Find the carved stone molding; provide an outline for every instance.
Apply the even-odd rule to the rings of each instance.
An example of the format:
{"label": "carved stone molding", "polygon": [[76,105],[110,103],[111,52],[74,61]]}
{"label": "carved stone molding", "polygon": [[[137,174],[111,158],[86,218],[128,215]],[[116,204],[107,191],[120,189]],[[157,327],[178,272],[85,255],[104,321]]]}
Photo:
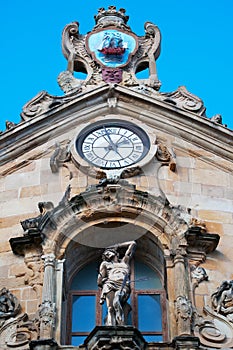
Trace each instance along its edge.
{"label": "carved stone molding", "polygon": [[200,341],[198,337],[192,336],[177,336],[179,337],[175,337],[173,341],[174,349],[179,350],[192,350],[199,349],[200,347]]}

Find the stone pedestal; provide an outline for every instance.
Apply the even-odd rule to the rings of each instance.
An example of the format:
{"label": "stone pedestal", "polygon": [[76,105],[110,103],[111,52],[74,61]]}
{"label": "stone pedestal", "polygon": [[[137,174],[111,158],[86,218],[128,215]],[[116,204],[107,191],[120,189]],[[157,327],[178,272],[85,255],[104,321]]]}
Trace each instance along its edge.
{"label": "stone pedestal", "polygon": [[198,337],[192,336],[179,336],[174,338],[173,343],[174,349],[179,350],[194,350],[199,349],[200,343],[200,341]]}
{"label": "stone pedestal", "polygon": [[136,350],[141,350],[145,349],[146,343],[143,337],[139,331],[135,328],[130,326],[97,326],[89,335],[84,342],[84,345],[87,350],[102,350],[106,349],[111,350],[129,350],[127,349]]}
{"label": "stone pedestal", "polygon": [[30,342],[30,350],[57,350],[58,348],[58,346],[56,342],[52,339],[46,339],[44,340],[35,340]]}

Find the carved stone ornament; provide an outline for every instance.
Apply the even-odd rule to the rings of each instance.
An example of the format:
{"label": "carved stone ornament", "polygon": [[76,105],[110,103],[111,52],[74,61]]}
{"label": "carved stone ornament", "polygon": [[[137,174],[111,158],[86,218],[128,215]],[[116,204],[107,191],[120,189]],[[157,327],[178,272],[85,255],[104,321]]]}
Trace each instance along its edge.
{"label": "carved stone ornament", "polygon": [[166,165],[169,165],[170,170],[174,172],[175,172],[176,168],[176,158],[175,154],[173,150],[169,151],[166,145],[165,145],[159,142],[156,154],[156,158],[161,162]]}
{"label": "carved stone ornament", "polygon": [[[160,43],[161,39],[160,32],[157,26],[149,22],[145,23],[145,36],[139,37],[135,35],[127,24],[128,18],[125,14],[125,10],[121,8],[118,12],[115,6],[109,6],[107,10],[100,8],[98,13],[95,17],[96,24],[92,31],[85,35],[79,34],[79,25],[76,21],[64,27],[62,38],[62,47],[63,53],[68,62],[68,66],[67,70],[72,73],[75,72],[84,72],[88,74],[86,80],[80,81],[80,85],[85,88],[86,86],[100,84],[104,82],[110,83],[115,82],[125,85],[139,85],[140,81],[135,77],[135,71],[139,71],[149,67],[150,76],[144,83],[157,90],[160,88],[161,83],[158,81],[155,61],[158,57],[160,53]],[[72,90],[70,82],[75,82],[72,78],[63,86],[63,91],[68,92]],[[109,78],[109,69],[112,70]],[[119,77],[123,72],[123,78]],[[120,74],[119,68],[123,69]],[[75,86],[78,86],[78,82]]]}
{"label": "carved stone ornament", "polygon": [[190,267],[191,275],[192,280],[193,280],[199,284],[200,283],[203,281],[208,280],[208,276],[205,269],[203,267],[195,265],[191,265]]}
{"label": "carved stone ornament", "polygon": [[[39,92],[36,96],[29,101],[23,106],[23,110],[20,115],[22,120],[28,120],[34,117],[39,115],[48,113],[50,112],[57,107],[58,107],[76,98],[77,96],[77,91],[76,86],[75,84],[74,89],[72,87],[72,92],[65,96],[54,96],[49,94],[48,92],[44,91]],[[68,88],[67,89],[70,91]]]}
{"label": "carved stone ornament", "polygon": [[53,330],[55,323],[56,312],[55,311],[55,304],[50,301],[44,301],[39,307],[39,313],[38,311],[39,316],[40,330],[40,335],[42,335],[42,338],[45,339],[51,339]]}
{"label": "carved stone ornament", "polygon": [[[69,162],[71,159],[71,154],[69,148],[69,142],[65,147],[61,147],[60,143],[56,143],[55,146],[55,150],[53,154],[50,159],[50,166],[51,170],[53,173],[57,173],[60,167],[64,166],[64,163]],[[72,173],[70,173],[70,180],[72,177]]]}
{"label": "carved stone ornament", "polygon": [[176,316],[178,329],[178,333],[179,335],[184,334],[190,334],[192,317],[193,313],[193,309],[191,301],[186,298],[188,297],[183,296],[179,296],[176,300],[175,304],[176,308]]}
{"label": "carved stone ornament", "polygon": [[227,127],[227,125],[222,123],[222,116],[219,114],[217,114],[210,118],[211,121],[217,124],[219,124],[223,126],[223,127]]}
{"label": "carved stone ornament", "polygon": [[38,328],[35,320],[30,320],[27,314],[24,313],[13,318],[8,319],[4,322],[0,320],[0,346],[1,350],[10,349],[24,350],[29,349],[29,345],[31,341],[38,339]]}
{"label": "carved stone ornament", "polygon": [[4,288],[3,287],[0,291],[0,319],[5,319],[16,316],[19,313],[20,309],[20,305],[18,300],[8,289]]}
{"label": "carved stone ornament", "polygon": [[41,252],[38,252],[38,254],[34,253],[30,254],[25,253],[25,257],[24,260],[27,267],[27,271],[25,275],[25,284],[27,284],[32,287],[35,291],[37,295],[38,299],[41,295],[41,294],[43,283],[43,272],[44,268],[43,263],[41,259]]}
{"label": "carved stone ornament", "polygon": [[176,91],[168,93],[162,93],[163,99],[164,101],[182,109],[197,113],[199,115],[205,117],[205,112],[206,108],[204,106],[203,102],[200,98],[189,92],[187,90],[185,86],[180,86]]}
{"label": "carved stone ornament", "polygon": [[204,312],[207,317],[206,319],[201,316],[195,317],[194,326],[194,332],[195,336],[199,337],[201,345],[205,347],[217,349],[229,349],[233,348],[233,328],[232,323],[228,321],[225,317],[218,313],[217,313],[207,306],[204,306]]}
{"label": "carved stone ornament", "polygon": [[38,327],[35,321],[36,320],[31,320],[29,319],[27,314],[23,314],[22,316],[12,323],[15,325],[15,326],[10,333],[6,343],[9,348],[22,349],[26,349],[25,346],[28,348],[29,343],[34,340],[38,339]]}

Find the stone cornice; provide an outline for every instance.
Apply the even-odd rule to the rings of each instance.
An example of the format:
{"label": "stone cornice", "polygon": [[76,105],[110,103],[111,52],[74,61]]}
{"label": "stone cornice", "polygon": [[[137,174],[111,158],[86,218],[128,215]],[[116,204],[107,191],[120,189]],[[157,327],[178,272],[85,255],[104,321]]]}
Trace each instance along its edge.
{"label": "stone cornice", "polygon": [[98,116],[111,114],[117,117],[122,115],[126,115],[142,121],[155,128],[181,138],[186,141],[191,143],[225,159],[231,161],[233,160],[233,131],[213,122],[209,119],[200,116],[190,111],[185,111],[158,98],[144,94],[131,90],[127,87],[117,86],[112,90],[117,99],[116,107],[110,108],[108,104],[109,92],[109,85],[104,85],[89,92],[83,93],[59,106],[55,107],[43,114],[38,115],[21,123],[13,129],[7,131],[0,136],[1,161],[2,165],[20,156],[26,152],[72,129],[77,126],[77,121],[80,123],[87,122]]}

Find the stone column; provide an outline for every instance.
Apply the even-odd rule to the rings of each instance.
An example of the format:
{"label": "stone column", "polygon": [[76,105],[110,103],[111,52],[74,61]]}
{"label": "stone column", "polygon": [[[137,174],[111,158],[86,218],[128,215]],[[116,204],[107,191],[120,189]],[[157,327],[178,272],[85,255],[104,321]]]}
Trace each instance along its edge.
{"label": "stone column", "polygon": [[177,249],[176,254],[174,257],[175,281],[175,294],[176,298],[175,301],[175,305],[177,325],[177,336],[186,335],[191,335],[192,320],[192,316],[193,310],[191,301],[189,299],[189,295],[188,280],[187,273],[185,265],[185,257],[186,253],[184,249]]}
{"label": "stone column", "polygon": [[54,299],[54,286],[55,280],[54,276],[55,260],[55,255],[53,254],[42,255],[42,259],[44,260],[44,279],[42,295],[42,302],[39,308],[40,326],[40,339],[53,339],[54,334],[55,318],[56,317]]}

